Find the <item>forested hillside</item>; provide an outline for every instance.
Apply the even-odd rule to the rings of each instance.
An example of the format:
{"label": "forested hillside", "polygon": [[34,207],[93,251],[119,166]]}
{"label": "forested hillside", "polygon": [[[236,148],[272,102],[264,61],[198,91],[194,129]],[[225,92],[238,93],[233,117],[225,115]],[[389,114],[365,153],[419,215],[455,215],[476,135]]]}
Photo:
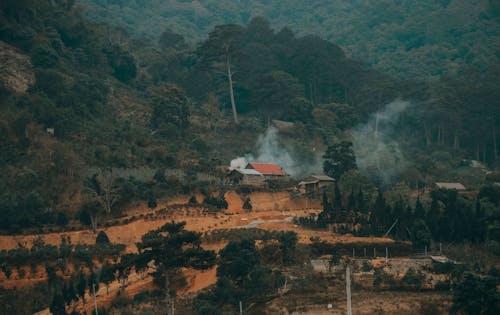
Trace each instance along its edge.
{"label": "forested hillside", "polygon": [[316,34],[341,46],[349,55],[361,60],[385,72],[400,77],[434,77],[444,74],[460,74],[469,66],[487,68],[490,63],[497,62],[500,40],[499,3],[493,0],[453,0],[397,1],[393,0],[373,1],[368,0],[314,1],[287,0],[283,1],[268,1],[256,0],[224,1],[204,0],[194,1],[80,0],[76,2],[88,4],[85,8],[85,14],[93,19],[117,25],[136,35],[156,40],[166,27],[182,35],[192,44],[201,39],[216,25],[230,23],[246,25],[254,15],[266,17],[276,29],[287,26],[299,34]]}
{"label": "forested hillside", "polygon": [[[76,314],[97,311],[102,314],[233,314],[304,313],[330,305],[335,311],[344,312],[345,266],[352,266],[355,312],[367,314],[441,314],[448,311],[470,314],[499,314],[500,304],[498,291],[500,260],[500,163],[498,145],[500,134],[500,6],[494,0],[414,1],[287,1],[0,0],[0,314]],[[237,164],[254,169],[228,168]]]}
{"label": "forested hillside", "polygon": [[[436,179],[456,180],[464,178],[473,185],[479,185],[483,176],[472,178],[455,167],[464,158],[480,160],[492,167],[496,166],[499,123],[500,66],[495,59],[488,66],[467,68],[459,75],[447,75],[434,80],[420,79],[401,80],[348,57],[338,45],[315,35],[295,35],[288,26],[280,29],[262,17],[250,18],[247,25],[227,24],[212,28],[205,39],[194,46],[188,44],[190,39],[165,28],[157,41],[130,36],[126,31],[104,24],[88,21],[71,1],[3,1],[0,6],[0,38],[3,42],[2,89],[2,144],[1,156],[2,214],[10,219],[2,220],[4,229],[35,225],[40,222],[54,222],[59,214],[76,214],[87,201],[86,192],[95,188],[99,168],[119,168],[128,171],[110,176],[120,196],[112,205],[125,205],[133,199],[146,200],[152,205],[158,197],[206,185],[207,180],[220,181],[219,170],[233,158],[252,151],[256,141],[274,118],[294,123],[294,133],[281,135],[279,140],[300,164],[312,164],[328,145],[344,140],[352,140],[365,123],[372,124],[375,111],[377,131],[389,138],[384,154],[393,155],[401,150],[407,160],[402,168],[386,185],[400,181],[432,183]],[[399,98],[410,104],[387,121],[383,113],[386,105]],[[378,183],[383,182],[379,173],[392,166],[383,158],[370,177]],[[177,170],[174,177],[165,176],[165,170]],[[488,28],[488,32],[494,35],[496,28]],[[143,10],[152,8],[143,3]]]}

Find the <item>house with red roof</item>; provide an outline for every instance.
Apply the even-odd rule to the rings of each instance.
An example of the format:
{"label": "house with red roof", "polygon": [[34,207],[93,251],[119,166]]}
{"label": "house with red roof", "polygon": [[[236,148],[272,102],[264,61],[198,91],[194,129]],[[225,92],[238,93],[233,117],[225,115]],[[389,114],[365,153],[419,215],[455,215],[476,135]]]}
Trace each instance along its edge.
{"label": "house with red roof", "polygon": [[286,177],[288,177],[288,175],[279,165],[271,163],[251,162],[249,162],[246,167],[245,169],[251,169],[256,171],[261,174],[267,179],[280,179]]}

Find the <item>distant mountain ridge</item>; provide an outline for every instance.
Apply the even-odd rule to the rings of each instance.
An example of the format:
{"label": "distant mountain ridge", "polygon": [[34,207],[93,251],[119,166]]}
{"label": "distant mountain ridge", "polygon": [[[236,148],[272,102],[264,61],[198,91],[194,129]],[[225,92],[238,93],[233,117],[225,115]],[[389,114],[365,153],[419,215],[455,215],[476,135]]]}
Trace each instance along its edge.
{"label": "distant mountain ridge", "polygon": [[500,55],[500,5],[490,0],[397,1],[393,0],[315,1],[286,0],[282,1],[249,0],[231,1],[200,0],[196,1],[172,0],[162,1],[122,0],[77,0],[86,7],[86,16],[98,21],[104,21],[124,28],[134,34],[156,41],[164,30],[168,28],[184,36],[188,42],[193,43],[203,39],[215,25],[231,23],[246,25],[253,16],[262,16],[267,18],[275,29],[290,25],[295,33],[319,35],[343,47],[348,54],[392,75],[403,77],[429,77],[459,73],[469,66],[486,68],[489,63],[497,62]]}

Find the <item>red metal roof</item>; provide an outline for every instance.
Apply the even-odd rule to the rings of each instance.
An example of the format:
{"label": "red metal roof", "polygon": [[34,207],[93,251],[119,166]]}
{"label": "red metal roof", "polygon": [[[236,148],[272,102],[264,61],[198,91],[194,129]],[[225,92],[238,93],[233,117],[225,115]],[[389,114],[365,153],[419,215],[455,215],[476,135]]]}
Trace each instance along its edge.
{"label": "red metal roof", "polygon": [[249,168],[254,169],[260,173],[264,175],[286,175],[286,174],[281,168],[279,165],[270,163],[265,163],[249,162],[246,168],[249,169]]}

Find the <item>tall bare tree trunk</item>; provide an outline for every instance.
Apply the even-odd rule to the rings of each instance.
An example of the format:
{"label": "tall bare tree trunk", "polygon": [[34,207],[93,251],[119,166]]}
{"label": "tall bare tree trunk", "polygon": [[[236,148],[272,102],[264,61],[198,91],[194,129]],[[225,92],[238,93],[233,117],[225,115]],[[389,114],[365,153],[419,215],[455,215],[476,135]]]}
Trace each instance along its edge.
{"label": "tall bare tree trunk", "polygon": [[309,80],[309,85],[308,83],[309,89],[309,93],[310,101],[313,105],[314,104],[313,91],[313,86],[310,78]]}
{"label": "tall bare tree trunk", "polygon": [[233,117],[235,124],[238,124],[237,110],[236,108],[234,96],[233,85],[231,67],[230,65],[229,54],[226,59],[227,74],[229,83],[229,89],[231,105],[232,107]]}
{"label": "tall bare tree trunk", "polygon": [[445,143],[445,129],[444,127],[440,127],[442,128],[441,133],[441,137],[442,143],[440,144],[444,145]]}
{"label": "tall bare tree trunk", "polygon": [[495,121],[493,121],[492,127],[493,145],[493,153],[494,161],[496,161],[498,156],[497,153],[497,143],[496,136]]}
{"label": "tall bare tree trunk", "polygon": [[459,149],[460,146],[459,139],[458,135],[455,132],[454,139],[453,147],[455,150]]}
{"label": "tall bare tree trunk", "polygon": [[98,223],[97,222],[97,214],[89,214],[91,222],[91,227],[94,233],[96,232]]}
{"label": "tall bare tree trunk", "polygon": [[375,115],[375,123],[374,136],[374,140],[377,140],[378,138],[379,121],[379,112],[377,111]]}
{"label": "tall bare tree trunk", "polygon": [[424,129],[426,144],[427,148],[428,147],[432,144],[432,138],[431,131],[426,123],[423,124]]}

